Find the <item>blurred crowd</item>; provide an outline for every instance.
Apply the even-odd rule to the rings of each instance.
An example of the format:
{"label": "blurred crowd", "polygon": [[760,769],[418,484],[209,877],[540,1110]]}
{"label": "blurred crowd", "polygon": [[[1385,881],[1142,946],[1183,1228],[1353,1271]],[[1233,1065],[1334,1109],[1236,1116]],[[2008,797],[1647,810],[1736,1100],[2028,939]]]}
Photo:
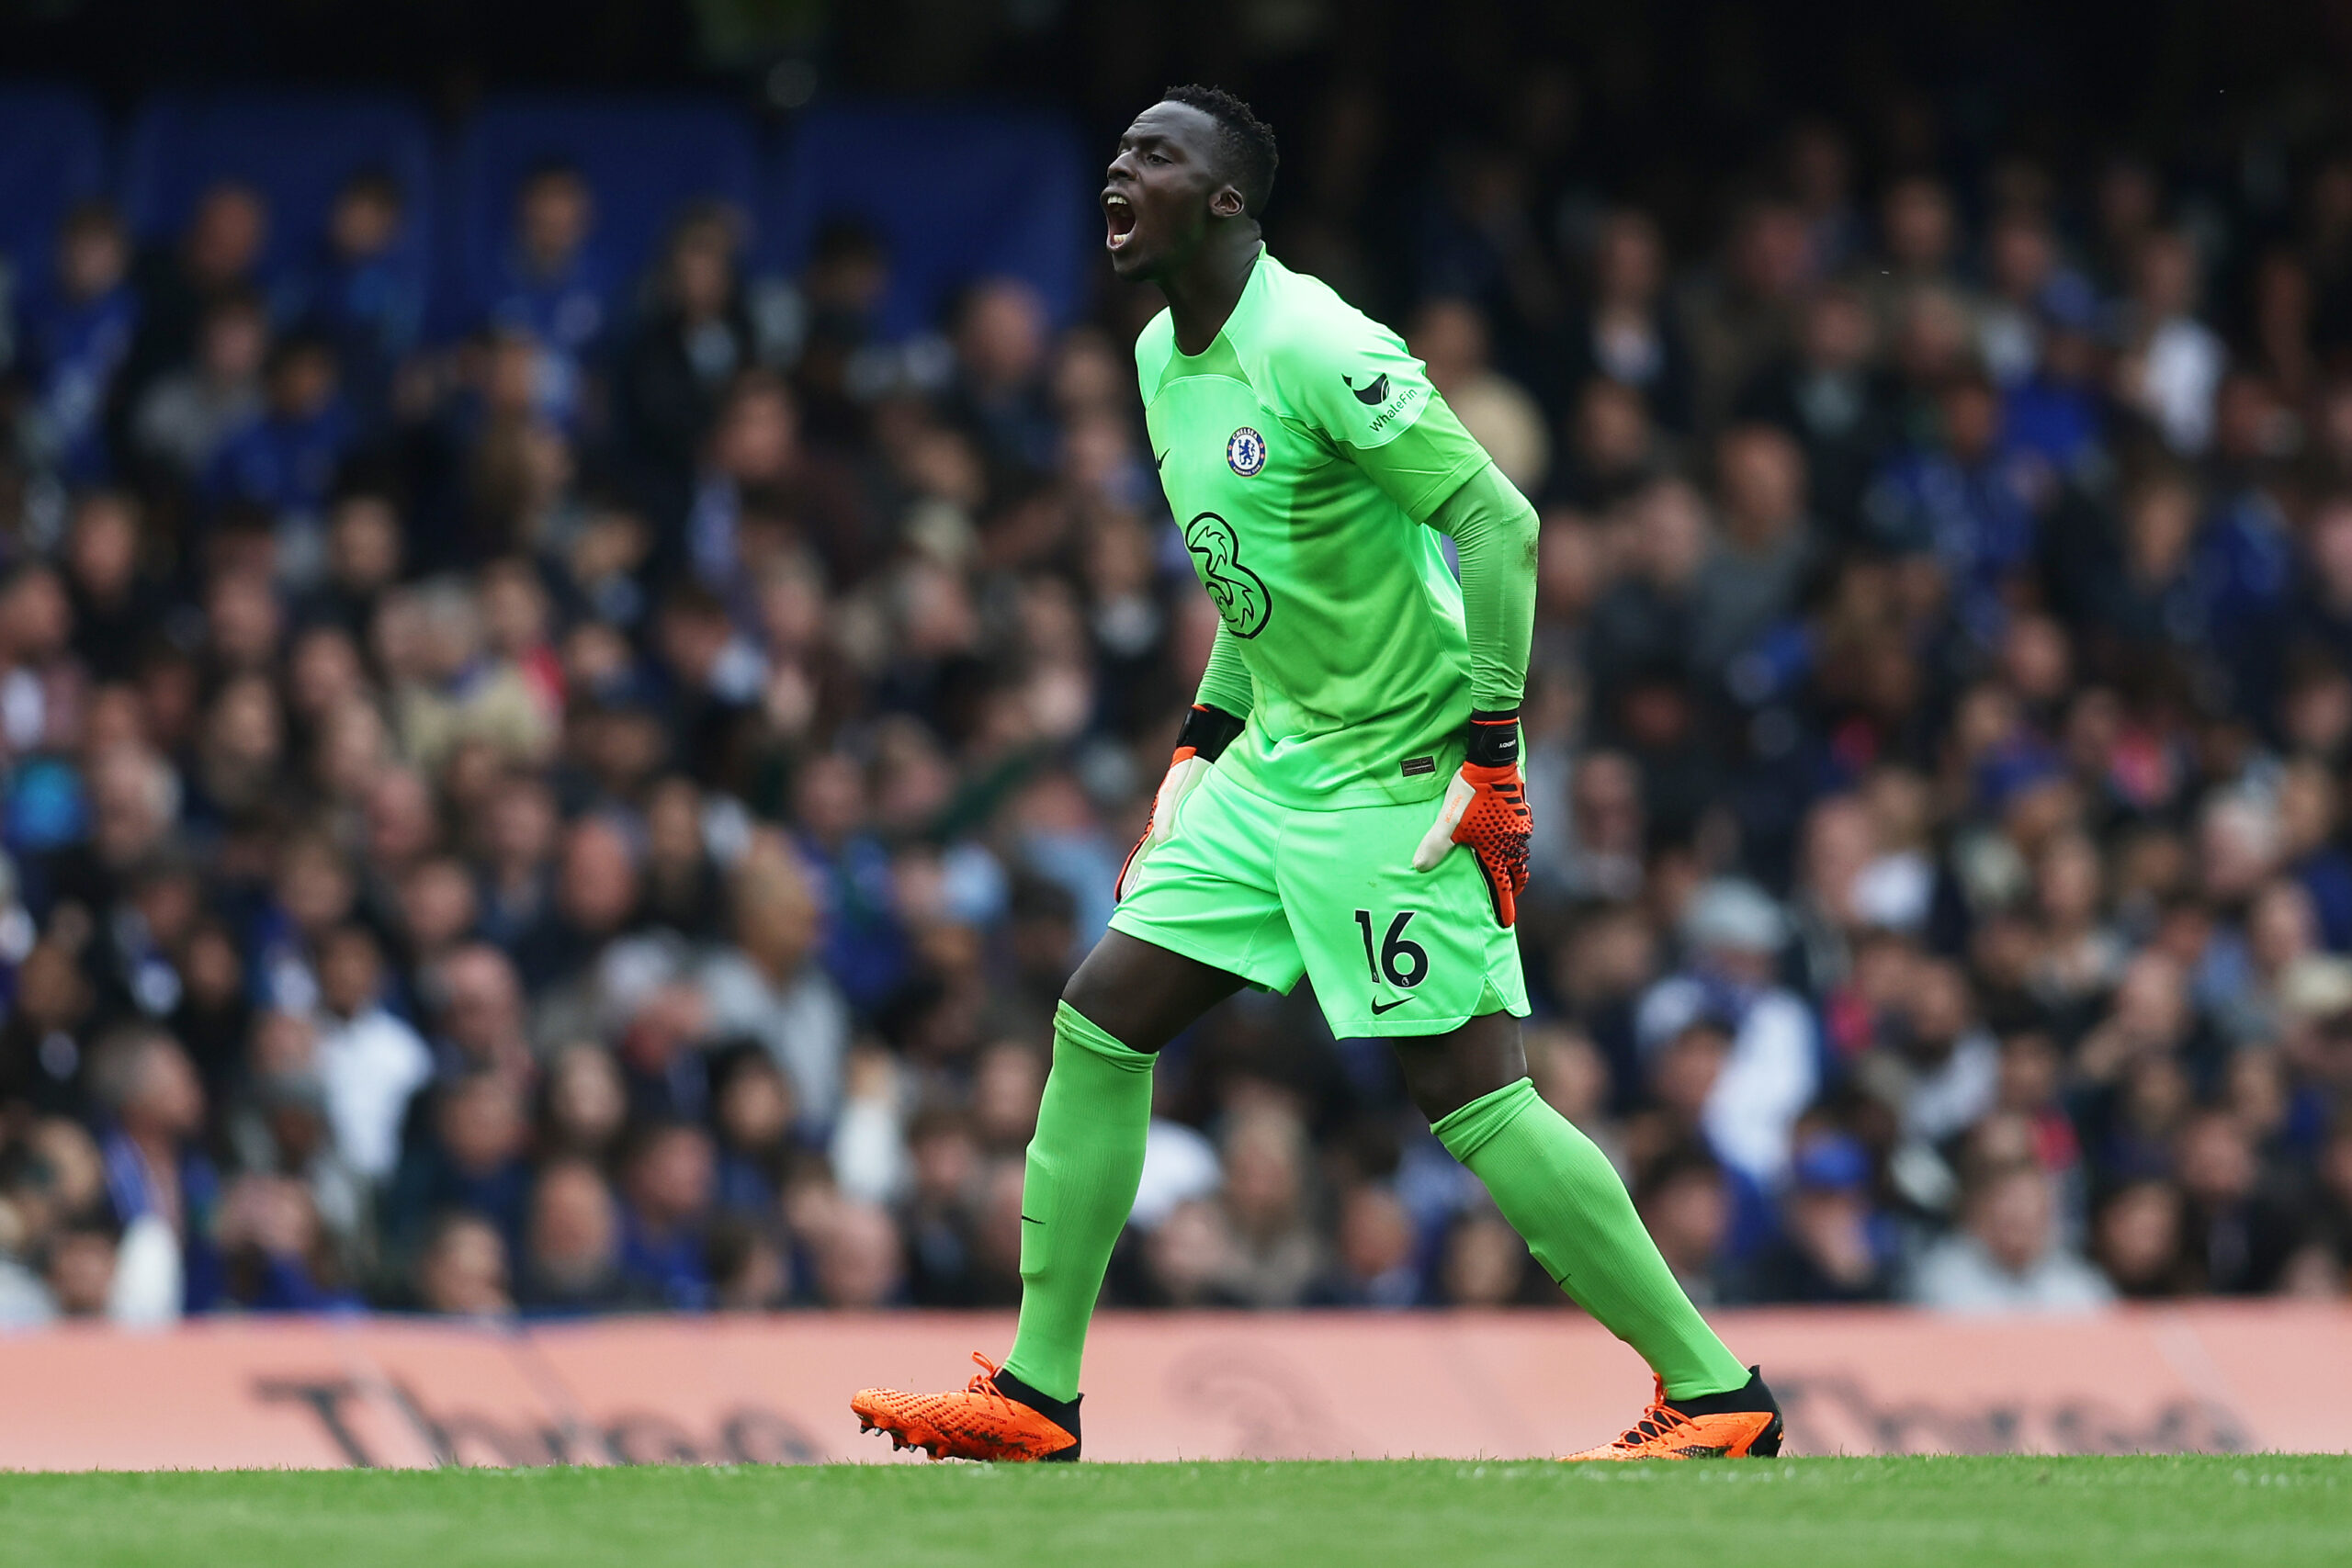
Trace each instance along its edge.
{"label": "blurred crowd", "polygon": [[[933,333],[891,343],[873,327],[895,258],[854,221],[829,222],[798,276],[744,276],[740,214],[690,206],[642,279],[599,263],[594,189],[559,165],[521,185],[498,289],[430,309],[380,263],[412,216],[390,179],[351,179],[300,268],[259,267],[272,215],[248,188],[213,187],[181,233],[141,247],[104,206],[82,208],[17,275],[0,423],[0,1323],[384,1308],[465,1314],[1015,1303],[1022,1174],[1058,988],[1097,934],[1215,626],[1147,462],[1128,344],[1157,300],[1104,290],[1070,323],[1018,284],[975,279]],[[1526,718],[1538,843],[1521,919],[1537,1086],[1617,1160],[1670,1264],[1704,1303],[1909,1302],[1980,1312],[2202,1293],[2344,1293],[2352,1258],[2352,870],[2342,803],[2352,745],[2352,158],[2312,163],[2283,226],[2177,195],[2155,164],[1875,171],[1835,125],[1802,123],[1722,197],[1704,232],[1669,239],[1654,215],[1547,176],[1541,143],[1466,150],[1426,191],[1393,193],[1410,285],[1395,318],[1437,385],[1543,513],[1539,617]],[[1164,1053],[1143,1190],[1106,1292],[1117,1304],[1405,1307],[1560,1302],[1476,1186],[1419,1124],[1381,1043],[1331,1040],[1306,991],[1236,998]],[[1350,288],[1367,263],[1366,194],[1336,132],[1292,160],[1271,232],[1285,260]]]}

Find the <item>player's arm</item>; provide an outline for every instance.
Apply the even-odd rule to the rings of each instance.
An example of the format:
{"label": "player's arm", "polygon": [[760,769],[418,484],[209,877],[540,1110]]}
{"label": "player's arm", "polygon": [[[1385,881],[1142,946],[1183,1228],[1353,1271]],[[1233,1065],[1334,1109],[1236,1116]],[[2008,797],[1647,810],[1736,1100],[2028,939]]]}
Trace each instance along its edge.
{"label": "player's arm", "polygon": [[1514,924],[1516,898],[1527,884],[1532,819],[1520,765],[1520,711],[1532,639],[1538,523],[1533,508],[1490,462],[1446,499],[1425,521],[1455,541],[1470,656],[1473,707],[1465,739],[1465,761],[1446,792],[1437,819],[1415,852],[1416,869],[1433,870],[1457,842],[1470,847],[1487,878],[1499,923]]}
{"label": "player's arm", "polygon": [[1347,319],[1302,326],[1285,338],[1273,362],[1286,396],[1322,436],[1417,523],[1436,526],[1455,539],[1472,658],[1474,710],[1465,735],[1466,761],[1449,785],[1436,821],[1414,856],[1417,870],[1433,870],[1457,842],[1471,848],[1487,882],[1499,923],[1514,923],[1516,897],[1526,886],[1531,820],[1520,766],[1519,711],[1532,632],[1536,515],[1427,379],[1425,367],[1387,330],[1351,313]]}
{"label": "player's arm", "polygon": [[1170,766],[1159,785],[1146,826],[1121,868],[1114,886],[1114,900],[1124,898],[1148,853],[1172,834],[1180,804],[1242,729],[1254,699],[1254,688],[1235,638],[1220,622],[1193,705],[1182,721]]}

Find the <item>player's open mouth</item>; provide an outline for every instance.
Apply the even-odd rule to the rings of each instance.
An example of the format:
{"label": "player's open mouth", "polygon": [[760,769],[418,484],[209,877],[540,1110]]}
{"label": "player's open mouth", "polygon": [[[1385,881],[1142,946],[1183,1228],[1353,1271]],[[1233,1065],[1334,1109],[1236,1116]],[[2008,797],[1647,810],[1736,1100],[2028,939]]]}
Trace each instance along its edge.
{"label": "player's open mouth", "polygon": [[1133,236],[1136,224],[1136,213],[1131,202],[1125,195],[1115,192],[1105,192],[1102,198],[1107,226],[1106,247],[1114,251],[1120,248]]}

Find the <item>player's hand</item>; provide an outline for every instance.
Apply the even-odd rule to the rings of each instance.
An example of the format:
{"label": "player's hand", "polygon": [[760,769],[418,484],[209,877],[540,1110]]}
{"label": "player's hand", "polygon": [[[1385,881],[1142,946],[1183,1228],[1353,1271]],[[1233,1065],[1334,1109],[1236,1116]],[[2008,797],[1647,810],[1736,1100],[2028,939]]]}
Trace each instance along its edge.
{"label": "player's hand", "polygon": [[1123,899],[1131,889],[1148,852],[1173,834],[1179,807],[1183,797],[1197,786],[1231,740],[1241,732],[1245,721],[1217,708],[1196,705],[1187,713],[1170,767],[1156,793],[1151,811],[1142,834],[1122,865],[1114,886],[1114,901]]}
{"label": "player's hand", "polygon": [[1435,869],[1457,844],[1470,848],[1487,882],[1499,925],[1508,929],[1515,923],[1516,899],[1528,885],[1532,818],[1520,764],[1519,715],[1515,712],[1473,712],[1464,762],[1446,790],[1437,818],[1413,854],[1414,869],[1425,873]]}

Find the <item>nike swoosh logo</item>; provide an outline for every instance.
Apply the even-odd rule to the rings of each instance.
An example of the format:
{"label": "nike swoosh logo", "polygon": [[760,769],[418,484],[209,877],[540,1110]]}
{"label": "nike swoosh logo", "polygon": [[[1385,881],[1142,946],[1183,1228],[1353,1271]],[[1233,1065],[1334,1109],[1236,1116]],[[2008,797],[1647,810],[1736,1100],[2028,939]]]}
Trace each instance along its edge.
{"label": "nike swoosh logo", "polygon": [[1164,470],[1164,464],[1168,452],[1161,452],[1155,457],[1155,473]]}
{"label": "nike swoosh logo", "polygon": [[1387,374],[1382,373],[1363,388],[1356,388],[1351,378],[1343,375],[1342,379],[1358,401],[1367,406],[1377,406],[1386,400],[1389,394],[1389,383]]}
{"label": "nike swoosh logo", "polygon": [[1024,1223],[1041,1224],[1045,1222],[1040,1219],[1024,1214],[1021,1216]]}
{"label": "nike swoosh logo", "polygon": [[1370,1009],[1374,1016],[1380,1016],[1390,1010],[1402,1006],[1412,998],[1403,998],[1385,1004],[1374,1002]]}

